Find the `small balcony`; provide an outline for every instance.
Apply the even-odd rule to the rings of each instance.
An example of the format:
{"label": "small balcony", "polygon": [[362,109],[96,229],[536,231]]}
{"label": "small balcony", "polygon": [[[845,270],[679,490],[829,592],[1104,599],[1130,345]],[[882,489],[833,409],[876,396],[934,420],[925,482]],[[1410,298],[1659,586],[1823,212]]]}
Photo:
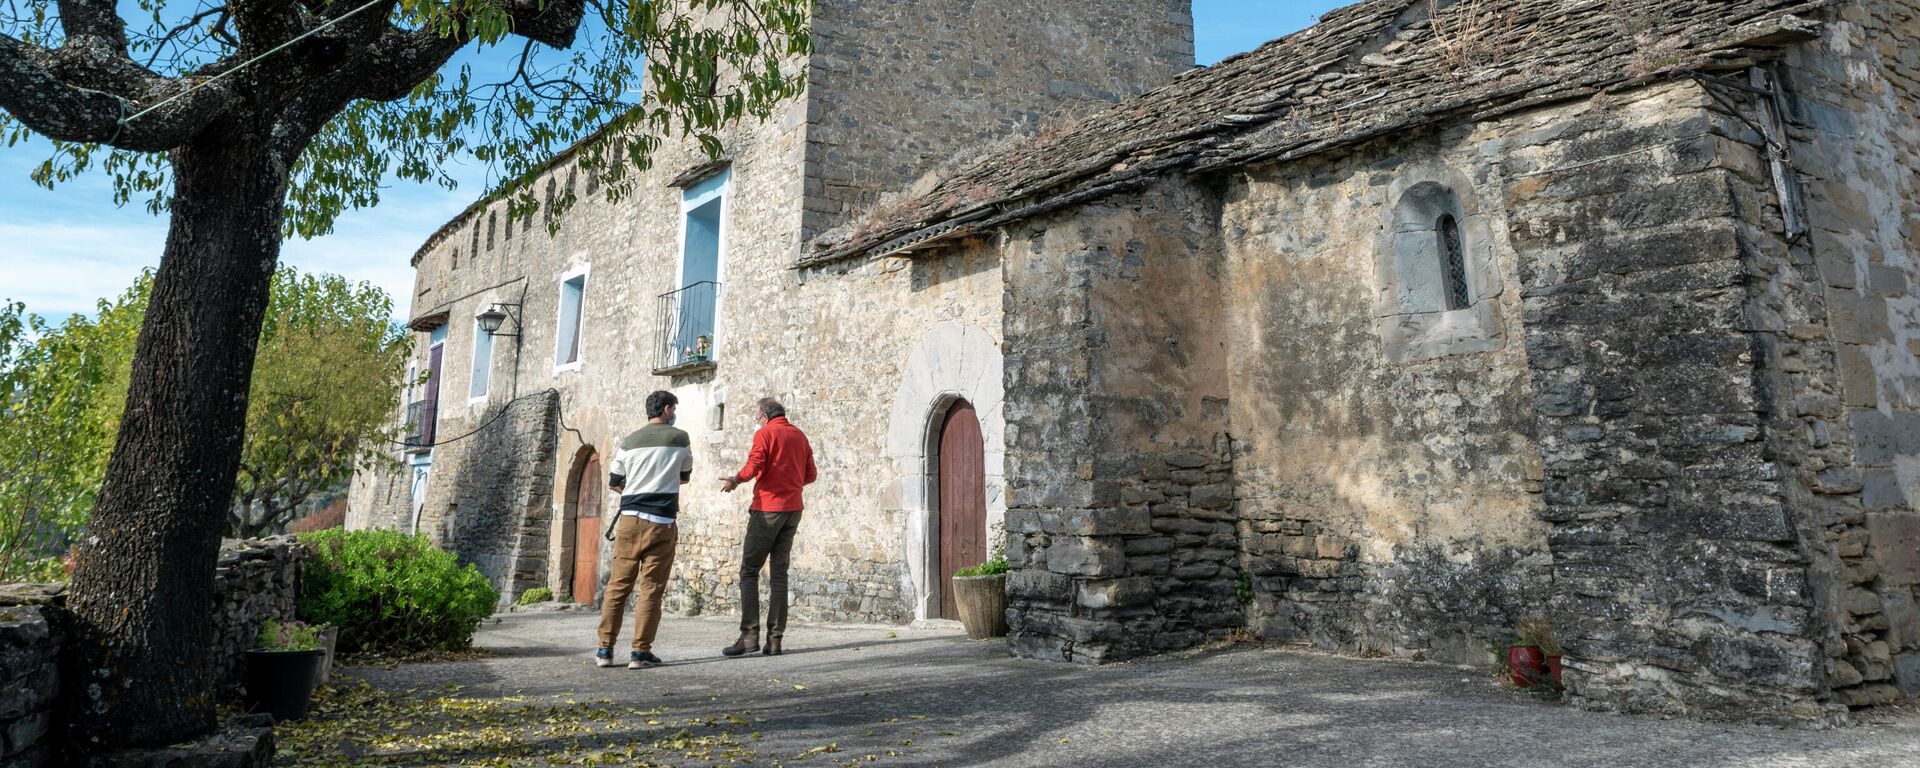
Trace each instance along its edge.
{"label": "small balcony", "polygon": [[717,365],[716,325],[718,304],[721,296],[721,283],[708,281],[694,284],[660,296],[657,301],[657,326],[659,330],[652,373],[663,376],[680,376],[710,370]]}
{"label": "small balcony", "polygon": [[437,402],[429,400],[412,402],[405,409],[406,423],[403,443],[408,451],[417,451],[431,448],[434,444],[437,415]]}

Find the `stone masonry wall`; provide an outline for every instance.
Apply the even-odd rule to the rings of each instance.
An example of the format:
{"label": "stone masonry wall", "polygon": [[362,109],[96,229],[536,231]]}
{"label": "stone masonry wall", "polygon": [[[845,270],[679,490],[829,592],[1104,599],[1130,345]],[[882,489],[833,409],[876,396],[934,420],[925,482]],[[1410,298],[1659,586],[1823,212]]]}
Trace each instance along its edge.
{"label": "stone masonry wall", "polygon": [[[456,444],[460,449],[448,452],[447,464],[435,469],[451,483],[449,504],[422,510],[421,529],[468,564],[473,563],[500,592],[501,605],[510,605],[522,592],[548,584],[549,533],[553,503],[558,394],[544,391],[507,405],[492,407],[471,434]],[[460,438],[458,432],[443,438]]]}
{"label": "stone masonry wall", "polygon": [[[1234,473],[1242,542],[1253,588],[1249,627],[1267,639],[1308,642],[1332,650],[1481,665],[1521,617],[1543,614],[1551,593],[1545,524],[1540,521],[1540,460],[1531,416],[1514,255],[1506,240],[1503,192],[1487,166],[1514,135],[1566,117],[1548,114],[1394,137],[1334,158],[1252,170],[1233,179],[1226,192],[1224,227]],[[1442,310],[1437,294],[1403,300],[1397,286],[1414,280],[1407,268],[1440,264],[1433,232],[1406,232],[1398,214],[1406,200],[1438,185],[1459,199],[1473,305],[1452,311],[1412,313],[1399,305],[1427,300]],[[1407,235],[1421,251],[1405,261],[1391,251]],[[1405,331],[1424,322],[1453,335],[1435,343],[1435,331]]]}
{"label": "stone masonry wall", "polygon": [[[536,441],[495,450],[476,438],[437,446],[422,505],[422,527],[474,560],[516,575],[504,597],[516,595],[534,569],[557,594],[570,592],[576,530],[567,493],[591,456],[605,465],[620,438],[643,424],[646,392],[666,388],[680,396],[679,425],[694,438],[695,481],[683,493],[681,536],[669,604],[680,611],[729,612],[737,604],[738,560],[747,496],[720,494],[716,477],[740,467],[751,441],[753,401],[775,395],[813,440],[822,480],[806,491],[809,510],[796,546],[792,575],[796,618],[896,622],[931,614],[938,585],[925,574],[938,563],[922,429],[939,405],[960,397],[976,404],[988,446],[988,523],[998,523],[1006,503],[997,447],[1001,433],[1002,261],[991,250],[965,249],[934,259],[857,261],[802,271],[791,270],[805,233],[841,221],[859,200],[905,183],[985,131],[997,134],[1073,94],[1116,96],[1145,90],[1192,61],[1183,1],[1028,4],[1000,0],[967,4],[965,25],[937,25],[923,3],[822,3],[809,91],[767,122],[742,125],[725,137],[730,190],[725,202],[716,367],[674,376],[652,375],[659,328],[657,297],[677,288],[683,179],[709,163],[694,145],[670,140],[637,179],[633,196],[617,204],[600,199],[566,162],[530,182],[538,193],[572,187],[585,196],[554,233],[505,219],[504,203],[487,203],[456,220],[419,253],[414,315],[446,323],[439,438],[472,432],[515,398],[557,397],[555,438],[542,454]],[[521,336],[496,338],[491,393],[468,399],[476,313],[493,303],[509,303]],[[559,280],[588,274],[579,365],[554,366]],[[398,525],[408,518],[405,477],[357,481],[355,525]],[[547,522],[545,561],[532,552],[539,537],[526,528],[538,513]],[[1048,19],[1045,26],[995,24],[1008,17]],[[966,353],[940,346],[951,339],[970,340]],[[1035,35],[1057,35],[1073,44],[1045,45]],[[975,66],[994,67],[997,77],[973,78]],[[950,98],[930,99],[927,88],[948,88]],[[524,398],[512,409],[543,407]]]}
{"label": "stone masonry wall", "polygon": [[37,768],[55,763],[55,750],[45,738],[54,725],[59,687],[57,638],[43,608],[31,605],[0,605],[0,766],[7,768]]}
{"label": "stone masonry wall", "polygon": [[[1825,622],[1826,679],[1836,702],[1852,707],[1888,703],[1903,694],[1920,693],[1920,619],[1915,590],[1920,583],[1920,367],[1920,166],[1920,58],[1902,42],[1920,36],[1920,6],[1908,0],[1847,3],[1817,41],[1797,50],[1783,66],[1792,160],[1805,187],[1810,234],[1791,243],[1784,237],[1777,207],[1749,235],[1767,281],[1756,282],[1755,325],[1771,339],[1786,425],[1775,433],[1786,443],[1787,477],[1806,499],[1803,525],[1824,579],[1818,581]],[[1750,121],[1765,115],[1750,97],[1745,112]],[[1773,190],[1771,179],[1758,178],[1762,198]],[[1743,136],[1761,157],[1757,135]]]}
{"label": "stone masonry wall", "polygon": [[[33,768],[58,764],[58,754],[47,737],[56,731],[57,698],[62,694],[58,663],[59,645],[65,622],[65,584],[0,584],[0,768]],[[298,595],[299,568],[304,551],[294,538],[282,536],[263,540],[223,540],[216,571],[214,590],[215,665],[224,686],[238,686],[243,651],[253,647],[264,621],[293,619]]]}
{"label": "stone masonry wall", "polygon": [[1009,535],[1011,646],[1022,656],[1090,663],[1113,661],[1219,639],[1245,625],[1236,593],[1239,565],[1226,420],[1224,346],[1219,337],[1219,251],[1216,202],[1206,192],[1178,183],[1078,208],[1073,214],[1024,225],[1002,245],[1011,286],[1006,302]]}
{"label": "stone masonry wall", "polygon": [[1608,709],[1803,722],[1826,717],[1817,579],[1769,428],[1779,406],[1762,370],[1766,341],[1749,331],[1747,275],[1753,252],[1741,233],[1762,215],[1739,190],[1750,186],[1752,150],[1723,134],[1698,86],[1676,83],[1594,103],[1588,115],[1515,138],[1501,164],[1525,302],[1526,341],[1545,469],[1545,511],[1555,568],[1552,617],[1567,651],[1565,682],[1576,703]]}
{"label": "stone masonry wall", "polygon": [[1048,118],[1111,103],[1161,84],[1194,65],[1190,0],[823,0],[817,2],[808,123],[803,238],[811,238],[870,208],[882,194],[905,188],[930,169],[962,153],[1039,130]]}

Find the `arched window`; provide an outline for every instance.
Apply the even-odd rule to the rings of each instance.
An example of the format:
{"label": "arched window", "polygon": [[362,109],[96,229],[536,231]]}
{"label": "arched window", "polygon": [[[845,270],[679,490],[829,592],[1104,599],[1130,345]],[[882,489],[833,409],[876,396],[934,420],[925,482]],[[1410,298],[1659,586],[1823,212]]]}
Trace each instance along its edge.
{"label": "arched window", "polygon": [[1496,277],[1492,242],[1466,179],[1457,173],[1427,171],[1393,183],[1393,204],[1387,210],[1375,257],[1377,284],[1375,316],[1386,357],[1398,363],[1500,349],[1503,344],[1498,324],[1500,284]]}
{"label": "arched window", "polygon": [[1448,310],[1466,309],[1471,303],[1466,276],[1466,265],[1465,254],[1458,220],[1450,213],[1444,213],[1439,218],[1436,225],[1445,284]]}

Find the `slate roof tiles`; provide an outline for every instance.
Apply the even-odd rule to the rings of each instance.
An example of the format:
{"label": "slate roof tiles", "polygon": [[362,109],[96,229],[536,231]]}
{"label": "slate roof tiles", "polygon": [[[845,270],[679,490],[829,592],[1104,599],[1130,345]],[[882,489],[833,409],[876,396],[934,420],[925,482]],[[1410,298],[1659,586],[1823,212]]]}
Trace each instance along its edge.
{"label": "slate roof tiles", "polygon": [[818,241],[795,266],[803,269],[858,256],[899,253],[1149,184],[1156,177],[1296,158],[1452,117],[1478,118],[1588,96],[1606,86],[1692,68],[1711,69],[1744,65],[1749,48],[1808,37],[1815,23],[1802,18],[1834,0],[1401,0],[1368,0],[1330,12],[1318,24],[1207,68],[1192,69],[1167,85],[1038,136],[994,149],[942,175],[923,195],[899,195]]}

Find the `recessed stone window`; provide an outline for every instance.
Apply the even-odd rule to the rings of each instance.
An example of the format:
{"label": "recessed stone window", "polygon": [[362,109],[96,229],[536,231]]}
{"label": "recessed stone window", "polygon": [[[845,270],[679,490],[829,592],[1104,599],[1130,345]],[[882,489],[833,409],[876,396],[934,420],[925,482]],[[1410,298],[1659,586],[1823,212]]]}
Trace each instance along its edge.
{"label": "recessed stone window", "polygon": [[1443,168],[1416,169],[1394,182],[1375,260],[1377,281],[1376,320],[1385,353],[1390,360],[1404,362],[1496,350],[1504,344],[1499,331],[1497,302],[1490,301],[1501,292],[1490,233],[1470,187],[1460,175]]}

